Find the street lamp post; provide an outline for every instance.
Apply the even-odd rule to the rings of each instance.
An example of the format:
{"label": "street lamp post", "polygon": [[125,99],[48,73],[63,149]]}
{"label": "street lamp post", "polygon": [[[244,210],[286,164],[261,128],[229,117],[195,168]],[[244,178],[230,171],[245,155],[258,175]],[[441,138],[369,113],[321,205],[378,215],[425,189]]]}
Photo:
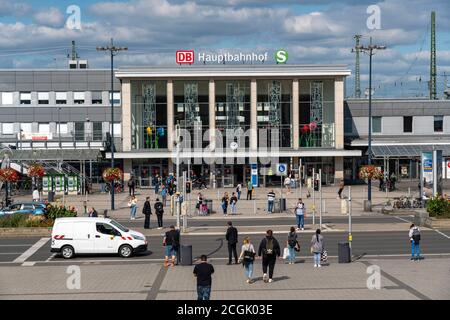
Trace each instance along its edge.
{"label": "street lamp post", "polygon": [[[372,44],[372,37],[370,37],[370,45],[365,47],[361,45],[357,46],[356,49],[361,51],[369,55],[369,99],[368,122],[368,165],[372,165],[372,57],[375,53],[374,54],[374,50],[382,50],[386,49],[386,46]],[[372,197],[371,188],[371,179],[368,179],[368,204],[371,209],[371,201]]]}
{"label": "street lamp post", "polygon": [[[111,39],[110,45],[105,47],[97,47],[97,51],[110,51],[111,71],[111,91],[110,95],[111,113],[111,168],[114,168],[114,148],[115,150],[114,141],[114,70],[114,56],[120,51],[125,51],[129,49],[126,47],[118,47],[114,46],[113,42],[113,38]],[[114,195],[115,191],[114,186],[114,182],[112,182],[111,191],[111,210],[115,210],[114,199]]]}
{"label": "street lamp post", "polygon": [[61,139],[61,128],[60,115],[61,107],[58,107],[58,132],[59,146],[60,150],[62,146]]}

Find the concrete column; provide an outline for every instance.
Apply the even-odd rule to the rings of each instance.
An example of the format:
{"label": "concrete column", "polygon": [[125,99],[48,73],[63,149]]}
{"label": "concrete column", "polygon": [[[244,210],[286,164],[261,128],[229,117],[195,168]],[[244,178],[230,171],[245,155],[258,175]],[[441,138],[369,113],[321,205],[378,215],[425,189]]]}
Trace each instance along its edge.
{"label": "concrete column", "polygon": [[258,147],[257,122],[257,84],[256,79],[252,79],[251,82],[250,96],[251,110],[250,123],[251,127],[250,144],[250,149],[254,151],[256,151]]}
{"label": "concrete column", "polygon": [[210,79],[209,82],[209,125],[210,135],[209,133],[210,145],[211,149],[215,149],[215,128],[216,130],[215,121],[216,121],[215,116],[216,118],[215,112],[216,108],[215,107],[215,83],[213,79]]}
{"label": "concrete column", "polygon": [[167,96],[167,130],[168,146],[168,150],[173,150],[174,128],[174,110],[173,89],[173,82],[170,78],[167,82],[167,88],[166,92]]}
{"label": "concrete column", "polygon": [[335,183],[342,179],[344,179],[344,158],[342,157],[335,157]]}
{"label": "concrete column", "polygon": [[292,88],[292,117],[291,121],[292,127],[292,143],[293,149],[299,149],[299,94],[299,83],[298,79],[294,79],[293,81]]}
{"label": "concrete column", "polygon": [[334,96],[335,102],[335,149],[344,149],[344,84],[343,77],[337,77],[335,80],[335,92]]}
{"label": "concrete column", "polygon": [[126,183],[129,179],[130,179],[132,171],[132,159],[125,159],[123,160],[124,170],[124,179]]}
{"label": "concrete column", "polygon": [[131,103],[131,85],[130,80],[124,79],[122,82],[122,124],[122,147],[123,151],[131,151],[132,142],[131,127],[131,116],[132,112]]}

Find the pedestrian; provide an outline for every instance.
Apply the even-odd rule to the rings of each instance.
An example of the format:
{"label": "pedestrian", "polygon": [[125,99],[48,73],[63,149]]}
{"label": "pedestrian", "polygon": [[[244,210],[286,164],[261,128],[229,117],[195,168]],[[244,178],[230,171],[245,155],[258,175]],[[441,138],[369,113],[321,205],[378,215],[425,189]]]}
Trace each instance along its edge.
{"label": "pedestrian", "polygon": [[156,174],[154,182],[155,186],[155,195],[158,195],[159,194],[160,180],[159,176],[160,175]]}
{"label": "pedestrian", "polygon": [[134,196],[133,195],[128,203],[128,207],[130,207],[130,220],[135,220],[137,207],[138,199]]}
{"label": "pedestrian", "polygon": [[161,194],[163,206],[166,206],[167,193],[167,189],[166,186],[163,185],[162,187]]}
{"label": "pedestrian", "polygon": [[[258,256],[262,258],[263,280],[265,283],[269,282],[269,283],[273,282],[273,277],[274,269],[277,257],[280,257],[281,252],[279,244],[277,240],[273,236],[273,230],[267,230],[265,239],[264,237],[259,245]],[[269,273],[267,275],[267,268]]]}
{"label": "pedestrian", "polygon": [[221,201],[221,205],[223,210],[223,214],[226,215],[227,215],[227,211],[229,199],[228,194],[229,193],[225,192],[223,197]]}
{"label": "pedestrian", "polygon": [[174,266],[176,260],[178,248],[180,241],[180,237],[179,233],[175,228],[173,225],[170,225],[170,230],[165,233],[165,236],[163,242],[163,246],[165,246],[165,257],[164,266],[166,267],[170,266],[169,259],[171,256],[171,262],[172,266]]}
{"label": "pedestrian", "polygon": [[289,176],[286,176],[285,180],[284,181],[284,186],[288,189],[287,192],[288,193],[292,192],[291,191],[291,180]]}
{"label": "pedestrian", "polygon": [[197,197],[197,201],[196,208],[199,216],[200,214],[201,216],[201,206],[203,201],[203,197],[201,193],[199,192]]}
{"label": "pedestrian", "polygon": [[246,237],[243,242],[243,245],[241,249],[241,253],[239,257],[239,261],[242,262],[245,272],[246,277],[246,281],[248,284],[252,283],[253,267],[254,262],[256,253],[253,245],[251,242],[249,237]]}
{"label": "pedestrian", "polygon": [[152,214],[151,206],[150,201],[150,197],[146,197],[146,200],[144,204],[142,213],[145,215],[144,229],[150,229],[150,218]]}
{"label": "pedestrian", "polygon": [[241,183],[239,183],[236,188],[236,191],[238,200],[240,200],[242,190],[242,186]]}
{"label": "pedestrian", "polygon": [[294,210],[295,211],[297,226],[297,231],[301,230],[304,230],[304,219],[306,208],[305,204],[302,202],[302,198],[300,198],[299,197],[298,202]]}
{"label": "pedestrian", "polygon": [[288,258],[289,264],[295,264],[295,258],[296,260],[295,253],[298,249],[299,250],[298,238],[294,227],[291,227],[287,237],[287,242],[286,242],[289,253],[289,257]]}
{"label": "pedestrian", "polygon": [[39,202],[40,200],[40,196],[39,192],[37,188],[34,188],[32,195],[33,202]]}
{"label": "pedestrian", "polygon": [[205,216],[209,214],[209,211],[206,200],[204,198],[201,205],[201,214]]}
{"label": "pedestrian", "polygon": [[129,196],[134,196],[135,194],[135,181],[133,176],[128,180],[128,184],[127,182],[129,189]]}
{"label": "pedestrian", "polygon": [[228,252],[229,254],[228,265],[232,265],[232,257],[234,254],[235,263],[238,264],[238,258],[237,253],[236,246],[238,242],[238,230],[233,226],[231,221],[227,221],[228,228],[225,237],[228,243]]}
{"label": "pedestrian", "polygon": [[157,198],[155,204],[154,203],[154,208],[156,213],[158,225],[158,229],[162,229],[163,227],[163,215],[164,211],[162,202],[159,201],[159,198]]}
{"label": "pedestrian", "polygon": [[415,226],[415,224],[411,224],[409,232],[409,237],[411,244],[411,256],[410,260],[413,261],[418,261],[421,259],[420,252],[420,246],[421,234],[418,226]]}
{"label": "pedestrian", "polygon": [[341,179],[339,185],[338,195],[339,199],[342,199],[342,192],[344,188],[344,180]]}
{"label": "pedestrian", "polygon": [[323,237],[321,234],[321,230],[317,228],[315,235],[312,236],[311,245],[311,251],[314,255],[314,267],[321,267],[321,257],[323,250],[324,246],[323,244],[324,242]]}
{"label": "pedestrian", "polygon": [[268,214],[274,213],[273,212],[275,198],[275,194],[273,190],[274,189],[271,189],[267,196],[268,198]]}
{"label": "pedestrian", "polygon": [[95,209],[94,207],[91,207],[88,212],[88,217],[98,217],[98,213]]}
{"label": "pedestrian", "polygon": [[236,193],[232,192],[232,195],[230,199],[231,213],[233,215],[235,215],[237,212],[237,205],[238,199],[235,194]]}
{"label": "pedestrian", "polygon": [[207,255],[200,255],[201,262],[195,266],[193,271],[194,275],[197,279],[197,290],[198,300],[209,300],[210,298],[212,282],[212,275],[214,272],[214,267],[207,262]]}
{"label": "pedestrian", "polygon": [[[379,191],[383,191],[384,177],[383,175],[380,175],[379,180]],[[420,182],[419,184],[419,192],[420,190]]]}
{"label": "pedestrian", "polygon": [[251,180],[250,179],[247,183],[247,200],[252,200],[252,197],[253,185]]}

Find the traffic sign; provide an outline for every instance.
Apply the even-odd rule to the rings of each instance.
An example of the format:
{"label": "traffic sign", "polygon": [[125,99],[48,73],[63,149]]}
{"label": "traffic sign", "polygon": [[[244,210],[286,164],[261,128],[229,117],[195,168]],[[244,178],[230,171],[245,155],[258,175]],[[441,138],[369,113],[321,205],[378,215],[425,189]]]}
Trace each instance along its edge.
{"label": "traffic sign", "polygon": [[277,173],[277,175],[286,175],[287,173],[287,164],[283,163],[279,163],[279,165],[278,163],[276,167]]}

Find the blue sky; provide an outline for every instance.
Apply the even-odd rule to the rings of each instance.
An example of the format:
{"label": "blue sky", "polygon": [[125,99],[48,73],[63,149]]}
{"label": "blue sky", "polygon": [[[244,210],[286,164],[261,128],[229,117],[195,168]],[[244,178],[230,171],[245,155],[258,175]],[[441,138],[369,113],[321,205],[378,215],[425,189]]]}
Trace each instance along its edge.
{"label": "blue sky", "polygon": [[[109,62],[107,55],[96,52],[95,47],[106,44],[109,38],[113,37],[118,45],[129,47],[129,51],[116,57],[118,67],[128,65],[174,65],[174,51],[178,49],[190,49],[212,51],[249,52],[253,51],[261,53],[267,51],[271,54],[278,48],[285,48],[289,53],[289,64],[344,63],[354,70],[354,56],[351,52],[354,34],[362,34],[365,45],[371,35],[376,43],[388,45],[388,50],[377,53],[374,59],[374,78],[375,96],[426,96],[429,77],[430,14],[433,9],[437,12],[438,78],[438,94],[443,91],[444,81],[443,72],[450,73],[450,0],[343,0],[339,1],[323,0],[127,0],[94,1],[82,0],[71,1],[53,0],[34,1],[15,0],[0,0],[0,68],[63,68],[66,64],[71,41],[76,40],[80,57],[89,59],[91,68],[105,68]],[[68,5],[78,5],[81,10],[81,30],[69,30],[65,24],[70,15],[66,13]],[[369,30],[366,23],[370,15],[366,11],[369,5],[377,5],[380,9],[380,30]],[[367,86],[368,56],[361,55],[361,86],[363,90]],[[347,79],[347,93],[351,96],[354,90],[354,75]]]}

